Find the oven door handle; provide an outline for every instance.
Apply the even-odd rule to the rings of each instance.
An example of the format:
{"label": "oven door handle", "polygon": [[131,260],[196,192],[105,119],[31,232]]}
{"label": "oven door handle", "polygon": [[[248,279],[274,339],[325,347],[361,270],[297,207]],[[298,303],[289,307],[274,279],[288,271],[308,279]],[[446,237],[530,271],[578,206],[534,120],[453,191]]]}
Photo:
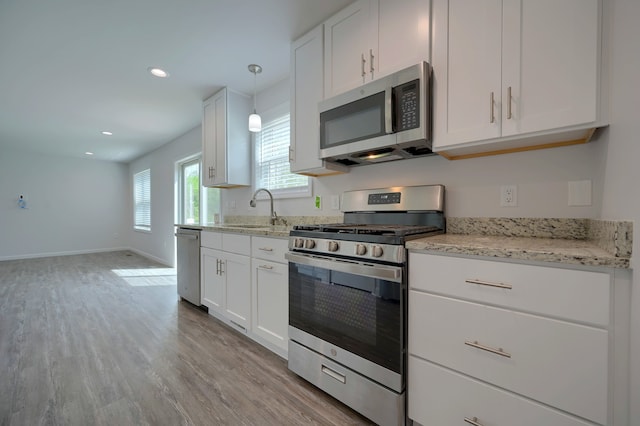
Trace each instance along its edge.
{"label": "oven door handle", "polygon": [[291,262],[311,266],[323,268],[330,270],[381,279],[393,282],[402,283],[402,268],[397,266],[379,265],[370,264],[336,258],[323,257],[289,252],[285,254],[285,258]]}

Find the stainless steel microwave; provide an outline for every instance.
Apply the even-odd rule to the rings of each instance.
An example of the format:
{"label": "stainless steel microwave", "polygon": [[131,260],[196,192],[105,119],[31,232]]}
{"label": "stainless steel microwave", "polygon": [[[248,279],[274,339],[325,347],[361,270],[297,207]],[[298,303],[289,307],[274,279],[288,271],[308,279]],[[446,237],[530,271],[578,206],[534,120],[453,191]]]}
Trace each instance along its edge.
{"label": "stainless steel microwave", "polygon": [[429,63],[422,62],[331,98],[319,103],[320,125],[320,155],[322,159],[348,166],[352,166],[383,162],[432,154],[431,149],[431,71]]}

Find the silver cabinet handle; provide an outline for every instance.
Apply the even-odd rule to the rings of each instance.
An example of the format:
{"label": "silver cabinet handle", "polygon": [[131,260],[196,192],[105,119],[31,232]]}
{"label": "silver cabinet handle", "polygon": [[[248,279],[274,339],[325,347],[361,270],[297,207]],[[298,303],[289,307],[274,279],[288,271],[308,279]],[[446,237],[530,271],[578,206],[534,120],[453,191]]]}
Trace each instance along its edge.
{"label": "silver cabinet handle", "polygon": [[216,259],[216,275],[220,275],[220,260],[218,259]]}
{"label": "silver cabinet handle", "polygon": [[501,283],[485,281],[477,279],[468,279],[464,281],[466,282],[466,283],[479,285],[507,289],[511,290],[513,285]]}
{"label": "silver cabinet handle", "polygon": [[267,270],[272,270],[273,268],[272,266],[266,265],[259,265],[259,268]]}
{"label": "silver cabinet handle", "polygon": [[363,53],[362,55],[361,53],[361,76],[364,78],[366,74],[365,69],[366,60]]}
{"label": "silver cabinet handle", "polygon": [[210,166],[209,165],[208,172],[209,178],[213,178],[214,174],[214,167]]}
{"label": "silver cabinet handle", "polygon": [[512,117],[512,88],[510,85],[507,90],[507,119],[511,119]]}
{"label": "silver cabinet handle", "polygon": [[273,252],[273,248],[267,247],[260,247],[259,250],[269,252]]}
{"label": "silver cabinet handle", "polygon": [[474,426],[483,426],[482,424],[478,422],[478,418],[476,417],[471,418],[465,417],[464,420],[465,422],[470,424]]}
{"label": "silver cabinet handle", "polygon": [[346,383],[346,376],[343,375],[328,367],[322,364],[321,369],[322,373],[323,373],[344,384]]}
{"label": "silver cabinet handle", "polygon": [[495,104],[494,99],[494,92],[491,92],[490,95],[490,123],[494,124],[493,123],[495,122],[494,105]]}
{"label": "silver cabinet handle", "polygon": [[223,268],[223,267],[225,263],[225,261],[221,259],[220,262],[220,275],[221,275],[225,272]]}
{"label": "silver cabinet handle", "polygon": [[293,162],[294,160],[294,151],[292,147],[290,147],[289,150],[289,162]]}
{"label": "silver cabinet handle", "polygon": [[369,53],[370,55],[370,72],[373,77],[374,69],[375,71],[374,65],[374,61],[375,55],[374,57],[373,51],[371,48]]}
{"label": "silver cabinet handle", "polygon": [[507,358],[511,358],[511,354],[510,354],[506,352],[501,348],[496,349],[481,344],[477,341],[465,341],[464,344],[475,348],[493,353]]}

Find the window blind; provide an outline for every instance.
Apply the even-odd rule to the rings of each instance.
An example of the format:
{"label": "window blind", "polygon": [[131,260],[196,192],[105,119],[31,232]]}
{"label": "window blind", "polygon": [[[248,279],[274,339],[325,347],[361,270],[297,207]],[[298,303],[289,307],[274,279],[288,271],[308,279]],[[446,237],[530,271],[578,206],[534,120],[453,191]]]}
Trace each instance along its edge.
{"label": "window blind", "polygon": [[266,188],[275,193],[307,192],[309,183],[308,177],[291,173],[289,161],[290,129],[290,114],[285,114],[265,122],[262,131],[256,136],[256,188]]}
{"label": "window blind", "polygon": [[134,174],[134,228],[138,229],[149,230],[151,229],[151,204],[150,181],[150,168]]}

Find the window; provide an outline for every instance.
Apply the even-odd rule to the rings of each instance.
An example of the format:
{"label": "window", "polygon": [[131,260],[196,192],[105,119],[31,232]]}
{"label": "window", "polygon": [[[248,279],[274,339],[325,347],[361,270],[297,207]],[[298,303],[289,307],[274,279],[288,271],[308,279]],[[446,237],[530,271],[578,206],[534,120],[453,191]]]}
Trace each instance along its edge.
{"label": "window", "polygon": [[151,203],[150,180],[150,169],[147,169],[134,174],[134,223],[134,229],[150,231],[151,229]]}
{"label": "window", "polygon": [[201,185],[201,156],[196,156],[177,163],[177,168],[179,187],[177,196],[178,216],[178,222],[185,224],[210,224],[219,222],[220,204],[220,190],[216,188],[206,188]]}
{"label": "window", "polygon": [[308,177],[291,173],[289,161],[290,129],[290,117],[288,103],[277,108],[263,113],[263,127],[261,132],[256,134],[255,171],[255,188],[265,188],[270,190],[275,198],[311,196],[311,186]]}
{"label": "window", "polygon": [[181,170],[180,189],[181,218],[180,222],[184,224],[200,224],[200,158],[195,159],[184,163],[180,165]]}

